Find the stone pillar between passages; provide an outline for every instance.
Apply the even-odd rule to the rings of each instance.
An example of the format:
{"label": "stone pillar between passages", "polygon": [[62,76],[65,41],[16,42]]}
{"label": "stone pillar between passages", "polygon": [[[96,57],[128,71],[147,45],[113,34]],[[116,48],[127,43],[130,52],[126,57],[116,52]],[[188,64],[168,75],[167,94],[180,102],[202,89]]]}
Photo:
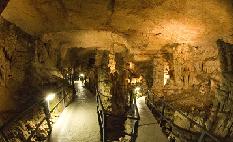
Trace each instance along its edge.
{"label": "stone pillar between passages", "polygon": [[112,79],[113,85],[111,89],[112,97],[112,109],[114,114],[119,115],[123,115],[127,111],[128,95],[127,89],[128,85],[127,80],[126,80],[128,76],[128,71],[126,68],[126,56],[128,56],[123,54],[125,53],[118,53],[115,55],[116,63],[116,70],[112,75]]}
{"label": "stone pillar between passages", "polygon": [[97,68],[98,84],[98,89],[102,95],[101,94],[101,99],[106,110],[111,111],[112,111],[111,106],[111,102],[110,102],[112,95],[110,91],[111,89],[112,84],[110,76],[110,70],[108,66],[109,62],[109,51],[98,51],[96,55],[96,64]]}
{"label": "stone pillar between passages", "polygon": [[155,57],[153,63],[154,61],[153,75],[154,79],[153,77],[153,87],[156,94],[156,95],[160,95],[158,96],[163,95],[158,93],[162,90],[160,89],[163,89],[164,83],[164,60],[163,60],[161,55],[157,55],[159,56]]}

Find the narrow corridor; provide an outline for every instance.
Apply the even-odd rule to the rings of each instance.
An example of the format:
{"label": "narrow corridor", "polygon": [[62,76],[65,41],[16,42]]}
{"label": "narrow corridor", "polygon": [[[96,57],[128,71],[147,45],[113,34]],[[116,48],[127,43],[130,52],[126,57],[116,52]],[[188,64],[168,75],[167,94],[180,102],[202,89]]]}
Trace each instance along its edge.
{"label": "narrow corridor", "polygon": [[97,118],[96,107],[95,96],[92,94],[86,89],[79,84],[77,83],[75,84],[77,95],[77,97],[75,101],[67,107],[61,115],[58,120],[55,124],[53,128],[53,131],[50,138],[49,142],[98,142],[100,141],[98,120]]}
{"label": "narrow corridor", "polygon": [[145,101],[145,97],[141,97],[137,99],[137,104],[140,116],[140,118],[141,118],[139,122],[138,135],[137,142],[168,142],[168,140],[164,134],[163,134],[161,129],[159,125],[155,119],[153,115],[147,106],[146,107]]}

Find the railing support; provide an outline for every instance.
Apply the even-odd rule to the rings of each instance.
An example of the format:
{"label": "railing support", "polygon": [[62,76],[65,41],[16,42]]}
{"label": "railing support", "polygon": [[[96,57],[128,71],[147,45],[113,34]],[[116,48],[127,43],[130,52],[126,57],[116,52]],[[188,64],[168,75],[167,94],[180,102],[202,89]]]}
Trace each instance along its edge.
{"label": "railing support", "polygon": [[140,119],[139,112],[138,114],[138,109],[136,105],[136,97],[132,98],[131,109],[133,109],[132,116],[115,115],[108,112],[104,109],[101,98],[100,97],[100,91],[99,93],[96,89],[97,94],[96,98],[97,106],[98,119],[100,127],[101,137],[101,141],[106,142],[108,138],[107,136],[108,132],[106,128],[107,128],[107,126],[108,116],[115,117],[130,119],[134,121],[134,125],[130,134],[125,134],[131,136],[131,142],[135,142],[137,137],[138,131],[138,123]]}
{"label": "railing support", "polygon": [[66,106],[65,105],[65,99],[64,90],[62,90],[62,97],[64,98],[62,102],[63,110],[64,110]]}
{"label": "railing support", "polygon": [[103,141],[104,142],[106,141],[106,128],[105,130],[106,126],[106,114],[105,116],[104,112],[102,112],[102,117],[103,125],[102,123],[103,132],[102,130],[103,135],[102,133],[103,139],[102,137]]}
{"label": "railing support", "polygon": [[[199,136],[198,142],[202,142],[203,139],[205,135],[211,138],[211,140],[216,141],[214,142],[219,142],[219,141],[214,135],[209,132],[202,126],[190,118],[182,112],[178,110],[179,113],[186,118],[195,125],[203,130],[200,137]],[[160,113],[160,110],[156,110],[156,113],[157,111],[160,115],[162,121],[164,121],[172,126],[174,126],[174,123],[170,120],[165,117],[165,107],[173,110],[177,110],[175,109],[171,106],[165,102],[164,97],[163,99],[159,98],[157,99],[160,100],[162,103],[162,109]],[[153,97],[152,103],[155,104],[154,101],[155,94],[154,93],[150,91],[148,90],[151,94],[152,93]],[[151,109],[153,114],[153,107]],[[163,125],[162,123],[161,126]]]}
{"label": "railing support", "polygon": [[202,132],[200,138],[199,136],[198,142],[202,142],[203,139],[205,135],[205,132]]}
{"label": "railing support", "polygon": [[44,102],[43,107],[44,107],[45,119],[46,119],[49,130],[48,134],[50,135],[52,131],[52,127],[50,121],[51,114],[50,113],[48,106],[48,105],[44,100],[43,104]]}

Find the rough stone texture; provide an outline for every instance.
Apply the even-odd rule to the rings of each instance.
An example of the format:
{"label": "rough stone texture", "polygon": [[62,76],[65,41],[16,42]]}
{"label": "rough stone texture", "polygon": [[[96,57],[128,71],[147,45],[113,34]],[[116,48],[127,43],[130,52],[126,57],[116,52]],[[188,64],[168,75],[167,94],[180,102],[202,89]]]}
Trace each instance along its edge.
{"label": "rough stone texture", "polygon": [[[10,125],[7,126],[9,127],[4,128],[4,132],[8,139],[13,142],[14,140],[15,142],[17,138],[17,141],[26,141],[29,137],[31,133],[35,130],[37,123],[38,125],[41,121],[45,116],[45,115],[43,112],[43,107],[39,106],[37,106],[32,109],[34,110],[29,111],[25,116],[16,122],[14,122]],[[32,137],[31,141],[37,141],[40,140],[38,139],[45,140],[48,134],[48,126],[46,122],[44,122],[39,128],[39,129],[35,135],[36,136]]]}
{"label": "rough stone texture", "polygon": [[129,88],[127,79],[131,77],[130,76],[129,72],[126,68],[126,64],[128,60],[128,57],[127,52],[123,52],[114,54],[112,54],[108,51],[98,51],[96,57],[96,65],[98,69],[98,90],[102,93],[101,97],[105,106],[106,110],[111,111],[111,113],[113,113],[117,115],[121,115],[125,113],[127,111],[128,103],[128,90]]}
{"label": "rough stone texture", "polygon": [[[0,95],[1,99],[0,108],[1,111],[5,110],[9,110],[14,108],[14,103],[15,103],[12,99],[12,97],[16,99],[17,95],[17,93],[21,90],[22,92],[22,84],[24,84],[27,82],[23,82],[27,79],[26,74],[28,70],[31,65],[31,61],[33,60],[33,54],[34,56],[32,45],[33,40],[32,40],[30,36],[25,33],[20,31],[18,28],[4,20],[2,17],[0,20],[0,26],[1,31],[0,40],[0,67],[1,65],[0,74],[0,86],[1,90]],[[23,92],[22,95],[26,96],[27,91],[25,94]],[[16,100],[19,101],[21,100]]]}
{"label": "rough stone texture", "polygon": [[[142,88],[142,90],[143,88],[146,93],[147,89],[151,89],[153,86],[153,68],[154,70],[153,61],[151,60],[147,61],[144,61],[136,62],[135,65],[137,69],[136,68],[136,72],[140,73],[142,76],[144,80],[143,82],[145,83]],[[143,94],[145,94],[144,92]]]}
{"label": "rough stone texture", "polygon": [[111,103],[112,101],[112,113],[117,114],[125,114],[126,111],[127,113],[128,101],[128,95],[129,85],[127,81],[127,80],[129,76],[129,72],[130,71],[126,70],[127,56],[127,52],[122,52],[124,53],[119,53],[115,54],[116,68],[115,66],[116,70],[112,75],[112,81],[113,85],[111,89],[112,98]]}
{"label": "rough stone texture", "polygon": [[[47,140],[50,129],[49,129],[47,120],[44,120],[46,116],[45,111],[45,107],[48,107],[48,106],[44,104],[42,102],[32,106],[25,111],[24,111],[17,115],[21,115],[22,116],[18,117],[13,121],[12,121],[5,126],[2,131],[5,135],[7,139],[11,142],[17,141],[21,142],[28,141],[34,142],[39,141],[43,141]],[[56,123],[56,118],[59,116],[66,106],[68,106],[72,100],[72,89],[70,88],[66,88],[63,92],[63,93],[56,94],[56,96],[53,100],[49,102],[49,109],[50,111],[60,100],[60,99],[64,97],[63,95],[65,95],[66,96],[62,103],[61,102],[51,114],[50,121],[52,125],[55,121]],[[35,132],[33,136],[30,135],[34,132]],[[41,123],[42,124],[38,127],[39,123]],[[42,122],[43,119],[44,121]],[[31,137],[30,139],[28,138]]]}
{"label": "rough stone texture", "polygon": [[[206,1],[200,0],[121,0],[89,0],[85,1],[79,0],[71,0],[67,1],[57,0],[11,0],[2,15],[5,18],[19,26],[27,32],[32,34],[41,35],[44,41],[54,49],[49,50],[39,42],[35,45],[43,47],[35,51],[41,52],[38,57],[38,62],[43,65],[50,62],[44,61],[49,57],[54,54],[60,59],[65,56],[68,48],[78,47],[108,50],[113,54],[127,50],[133,54],[135,61],[154,61],[148,66],[153,66],[153,83],[154,91],[158,97],[162,97],[177,108],[187,113],[191,112],[190,117],[203,125],[217,135],[224,137],[228,137],[232,136],[232,122],[231,118],[232,110],[232,49],[233,39],[232,35],[233,31],[233,9],[232,0],[210,0]],[[25,63],[33,57],[25,55],[21,64],[13,66],[20,68],[15,70],[11,69],[10,62],[14,61],[13,48],[9,49],[5,49],[0,52],[1,61],[5,64],[0,69],[1,86],[6,85],[7,78],[12,77],[6,72],[10,71],[20,75],[17,80],[8,84],[11,89],[24,80],[26,81],[25,72],[21,72],[21,65],[24,69],[29,66]],[[107,56],[104,68],[98,75],[105,80],[110,78],[111,69],[108,68],[109,60]],[[114,85],[111,81],[102,84],[103,90],[108,94]],[[15,34],[10,33],[9,40],[13,47],[18,46],[17,37]],[[8,101],[13,106],[14,102],[9,99],[11,97],[4,97],[4,101]],[[164,77],[168,77],[169,74],[170,78],[164,84]],[[7,96],[9,89],[2,91]],[[121,76],[119,77],[121,81],[124,74],[120,71]],[[182,118],[182,122],[188,124],[190,123]],[[150,81],[150,76],[144,78]],[[181,125],[189,130],[186,125]],[[29,52],[32,48],[27,48]],[[58,62],[59,66],[63,63]]]}
{"label": "rough stone texture", "polygon": [[[232,31],[231,27],[232,17],[232,1],[228,0],[221,1],[217,0],[202,1],[202,0],[189,1],[185,0],[160,0],[156,1],[152,0],[105,0],[101,1],[89,0],[84,2],[80,0],[61,1],[43,0],[45,1],[35,0],[21,0],[23,1],[11,0],[2,15],[11,22],[16,23],[28,32],[36,32],[67,31],[85,29],[105,29],[130,34],[130,41],[138,47],[153,47],[153,44],[159,44],[155,41],[161,41],[158,43],[169,42],[188,42],[203,41],[208,43],[206,39],[214,41],[219,38],[220,34],[226,36],[230,36]],[[149,38],[149,42],[144,39]],[[205,36],[209,34],[213,36]],[[136,37],[137,41],[134,40]],[[136,35],[141,35],[140,37]]]}
{"label": "rough stone texture", "polygon": [[[227,43],[222,40],[218,40],[216,44],[219,48],[211,50],[211,48],[196,47],[184,44],[171,45],[160,51],[159,56],[156,56],[154,60],[154,91],[157,97],[162,97],[166,102],[170,104],[176,109],[182,111],[185,115],[177,113],[179,112],[164,109],[169,113],[173,113],[173,117],[170,116],[176,125],[187,130],[194,132],[200,132],[203,130],[198,126],[194,125],[186,118],[190,118],[197,123],[208,130],[215,135],[221,137],[226,141],[230,140],[232,136],[232,120],[230,119],[232,115],[232,105],[230,105],[232,95],[231,91],[232,69],[231,65],[232,59],[232,44]],[[168,67],[168,73],[170,78],[164,86],[164,76],[167,65]],[[191,140],[192,138],[185,137]]]}
{"label": "rough stone texture", "polygon": [[108,67],[109,61],[109,52],[107,51],[99,51],[101,52],[97,52],[96,58],[96,62],[98,78],[98,89],[102,95],[101,98],[101,99],[103,102],[104,108],[108,111],[112,111],[111,104],[111,100],[112,96],[111,91],[112,84],[110,76],[110,68]]}
{"label": "rough stone texture", "polygon": [[3,17],[23,28],[26,32],[37,34],[52,33],[52,39],[59,41],[62,46],[73,47],[93,47],[104,48],[102,47],[113,48],[116,52],[118,48],[127,47],[130,51],[136,54],[136,60],[148,59],[149,54],[154,53],[165,45],[176,43],[185,43],[194,46],[202,46],[209,47],[213,46],[216,40],[220,38],[232,43],[232,8],[232,0],[211,0],[207,1],[197,0],[190,1],[186,0],[126,0],[105,0],[101,1],[91,0],[86,1],[76,0],[65,1],[57,0],[46,0],[42,1],[38,0],[25,0],[19,1],[15,0],[11,0],[2,14]]}
{"label": "rough stone texture", "polygon": [[[4,121],[10,118],[10,114],[13,114],[23,109],[29,105],[34,102],[41,96],[46,94],[41,94],[42,82],[46,83],[58,81],[61,76],[56,68],[56,60],[53,55],[56,55],[56,53],[52,51],[49,45],[45,44],[40,40],[24,32],[14,25],[8,22],[2,18],[0,18],[0,81],[0,111],[1,115],[0,122]],[[24,107],[18,107],[16,106],[24,104]],[[29,99],[31,103],[26,103]]]}

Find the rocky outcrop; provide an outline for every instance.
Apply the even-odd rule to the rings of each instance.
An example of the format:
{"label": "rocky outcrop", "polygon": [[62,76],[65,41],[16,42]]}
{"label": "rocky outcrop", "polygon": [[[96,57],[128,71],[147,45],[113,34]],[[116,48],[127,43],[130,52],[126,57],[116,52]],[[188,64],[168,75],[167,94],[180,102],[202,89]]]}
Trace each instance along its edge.
{"label": "rocky outcrop", "polygon": [[[52,124],[54,124],[61,113],[65,108],[67,106],[72,102],[72,98],[73,94],[72,89],[68,87],[65,87],[58,91],[54,99],[49,102],[45,101],[41,101],[36,103],[25,110],[16,115],[2,127],[1,126],[1,131],[0,140],[4,142],[3,137],[9,141],[9,142],[13,142],[17,141],[21,142],[28,141],[34,142],[39,141],[46,141],[48,138],[48,136],[51,132],[52,127],[51,129]],[[57,103],[60,102],[59,104]]]}
{"label": "rocky outcrop", "polygon": [[[160,100],[154,100],[156,104],[162,107],[161,100],[173,107],[173,109],[167,108],[165,106],[165,112],[168,118],[172,120],[175,125],[193,133],[203,132],[205,130],[222,139],[229,141],[232,136],[232,122],[231,118],[232,114],[232,105],[230,105],[232,100],[231,79],[232,81],[232,69],[231,65],[232,45],[221,40],[217,40],[217,47],[212,50],[211,48],[196,47],[183,44],[169,45],[154,58],[154,89],[155,97],[160,98]],[[179,134],[183,142],[186,139],[192,140],[196,136],[191,133],[190,137],[183,137],[182,132]],[[197,124],[193,124],[194,121]]]}
{"label": "rocky outcrop", "polygon": [[[127,104],[126,92],[127,86],[126,79],[130,78],[129,73],[122,69],[129,60],[124,58],[126,50],[135,55],[133,59],[139,63],[145,61],[139,70],[143,75],[148,87],[154,91],[157,97],[162,98],[177,109],[186,113],[208,130],[218,136],[226,138],[232,136],[232,122],[231,118],[232,100],[232,41],[232,2],[228,0],[210,0],[206,1],[200,0],[189,1],[185,0],[119,0],[93,1],[71,0],[67,1],[35,0],[11,0],[2,15],[9,20],[15,23],[29,33],[37,35],[41,33],[46,44],[21,31],[13,25],[1,19],[0,48],[0,90],[0,110],[7,105],[7,109],[15,109],[16,102],[21,103],[32,94],[36,94],[40,89],[42,85],[48,82],[56,82],[56,77],[61,76],[56,67],[60,69],[66,65],[64,58],[69,50],[73,53],[69,48],[92,48],[105,51],[97,53],[96,58],[98,70],[96,75],[93,69],[90,75],[94,81],[99,82],[91,85],[96,87],[98,83],[98,88],[105,97],[103,97],[105,107],[109,110],[114,109],[115,114],[122,114]],[[199,131],[198,129],[190,127],[190,122],[175,111],[170,111],[177,125],[191,131]],[[74,71],[72,59],[76,54],[68,60],[70,73]]]}
{"label": "rocky outcrop", "polygon": [[[1,110],[6,110],[13,109],[14,105],[14,100],[13,102],[12,98],[18,99],[16,94],[21,91],[24,83],[26,85],[25,79],[26,81],[26,74],[30,67],[34,57],[34,54],[32,46],[33,44],[33,40],[30,36],[23,32],[13,25],[9,23],[2,18],[1,17],[1,22],[0,27],[1,31],[0,42],[0,59],[1,57],[0,64],[1,68],[0,72],[0,76],[1,98]],[[27,96],[26,92],[22,92],[22,96],[19,98]],[[3,103],[5,102],[9,102],[7,104]]]}
{"label": "rocky outcrop", "polygon": [[[5,121],[5,119],[10,117],[1,117],[4,116],[8,116],[17,112],[25,108],[21,107],[16,107],[23,104],[26,107],[44,95],[41,92],[43,82],[49,84],[47,83],[57,82],[61,76],[59,72],[56,67],[56,58],[54,60],[54,56],[56,57],[56,53],[52,51],[51,47],[47,44],[44,44],[41,40],[30,35],[20,30],[19,28],[3,19],[4,18],[0,18],[0,82],[0,110],[1,116],[0,121]],[[27,102],[30,98],[30,103]]]}

